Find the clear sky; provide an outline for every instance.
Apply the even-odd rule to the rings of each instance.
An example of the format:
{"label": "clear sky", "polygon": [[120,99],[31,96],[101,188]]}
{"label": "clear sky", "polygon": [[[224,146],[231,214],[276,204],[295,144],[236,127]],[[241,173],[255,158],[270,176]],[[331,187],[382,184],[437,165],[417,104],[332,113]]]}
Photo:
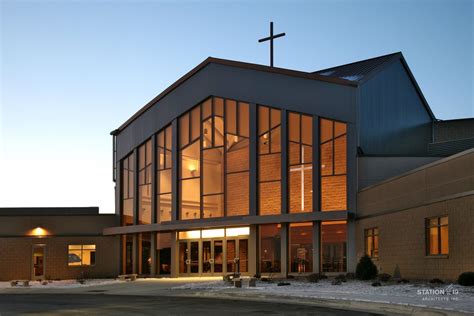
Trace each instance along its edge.
{"label": "clear sky", "polygon": [[474,117],[473,59],[474,47],[473,1],[333,1],[264,1],[256,4],[252,1],[192,1],[176,3],[169,1],[17,1],[1,0],[1,89],[0,124],[0,206],[100,206],[102,212],[113,212],[112,152],[110,131],[116,128],[147,102],[208,56],[268,65],[268,44],[258,44],[257,39],[268,35],[269,21],[275,21],[275,32],[286,32],[287,36],[275,42],[275,66],[306,71],[312,71],[398,51],[402,51],[436,117],[442,119]]}

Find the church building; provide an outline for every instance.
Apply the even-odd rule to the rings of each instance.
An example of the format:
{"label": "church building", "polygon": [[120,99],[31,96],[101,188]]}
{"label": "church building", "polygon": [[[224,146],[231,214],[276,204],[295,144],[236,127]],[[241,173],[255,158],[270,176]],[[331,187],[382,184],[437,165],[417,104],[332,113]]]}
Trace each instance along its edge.
{"label": "church building", "polygon": [[[358,260],[364,254],[370,255],[381,271],[392,274],[397,270],[406,277],[432,276],[421,271],[427,260],[435,277],[436,267],[451,266],[442,277],[454,278],[474,263],[474,258],[466,253],[474,241],[472,216],[459,220],[460,214],[472,213],[474,185],[474,152],[474,120],[439,121],[434,116],[401,52],[314,72],[305,72],[208,57],[143,107],[112,133],[114,142],[114,169],[116,213],[120,218],[120,225],[103,229],[104,235],[120,236],[121,244],[120,274],[136,273],[142,276],[219,276],[234,272],[276,276],[299,275],[312,273],[339,274],[354,271]],[[438,201],[464,199],[447,210],[445,204],[431,208]],[[425,181],[428,168],[439,175]],[[451,174],[445,163],[455,170],[463,170]],[[457,183],[456,189],[449,189],[449,183]]]}

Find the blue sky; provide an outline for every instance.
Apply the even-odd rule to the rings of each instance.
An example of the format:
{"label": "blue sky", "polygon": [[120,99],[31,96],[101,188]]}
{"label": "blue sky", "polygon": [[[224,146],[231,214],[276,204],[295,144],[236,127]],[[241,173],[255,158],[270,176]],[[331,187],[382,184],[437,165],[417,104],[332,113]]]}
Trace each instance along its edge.
{"label": "blue sky", "polygon": [[474,42],[473,1],[262,1],[190,1],[177,3],[170,1],[17,1],[2,0],[1,8],[0,202],[0,206],[100,206],[103,212],[113,211],[113,183],[111,179],[111,138],[109,134],[148,101],[208,56],[264,64],[268,64],[268,44],[258,44],[257,39],[268,35],[268,21],[275,21],[275,32],[286,32],[287,36],[275,42],[275,66],[306,71],[312,71],[398,51],[402,51],[435,115],[441,119],[474,117],[474,73],[473,68]]}

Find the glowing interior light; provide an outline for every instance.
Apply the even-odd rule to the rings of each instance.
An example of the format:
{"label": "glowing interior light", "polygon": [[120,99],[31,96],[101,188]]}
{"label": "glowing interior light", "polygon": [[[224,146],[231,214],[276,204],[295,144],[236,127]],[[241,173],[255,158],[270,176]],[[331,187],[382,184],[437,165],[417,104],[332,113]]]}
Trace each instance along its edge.
{"label": "glowing interior light", "polygon": [[192,231],[185,231],[179,232],[178,237],[180,240],[187,239],[199,239],[201,236],[201,231],[199,230],[196,230]]}
{"label": "glowing interior light", "polygon": [[202,238],[211,238],[220,237],[224,237],[224,229],[210,229],[208,230],[202,230]]}
{"label": "glowing interior light", "polygon": [[240,236],[249,235],[250,233],[249,227],[236,227],[234,228],[227,228],[226,231],[226,235],[227,237]]}
{"label": "glowing interior light", "polygon": [[238,142],[239,141],[239,137],[238,136],[234,136],[234,142]]}
{"label": "glowing interior light", "polygon": [[268,133],[265,133],[263,136],[264,139],[268,139]]}

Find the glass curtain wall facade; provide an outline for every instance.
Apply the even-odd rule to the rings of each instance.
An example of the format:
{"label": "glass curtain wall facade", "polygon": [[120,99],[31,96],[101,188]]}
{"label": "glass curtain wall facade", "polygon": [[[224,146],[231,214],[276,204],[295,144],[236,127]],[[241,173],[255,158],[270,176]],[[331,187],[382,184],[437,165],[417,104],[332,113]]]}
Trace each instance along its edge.
{"label": "glass curtain wall facade", "polygon": [[288,172],[289,186],[289,213],[310,212],[313,210],[312,203],[313,202],[312,173],[312,116],[298,114],[296,113],[288,113],[288,150],[289,168]]}
{"label": "glass curtain wall facade", "polygon": [[156,154],[157,160],[156,169],[156,183],[157,187],[156,204],[156,216],[157,222],[164,222],[171,221],[172,215],[172,209],[171,205],[172,201],[172,133],[171,126],[170,125],[157,134]]}
{"label": "glass curtain wall facade", "polygon": [[281,110],[276,109],[264,106],[259,106],[258,111],[258,172],[259,190],[258,194],[259,200],[259,215],[273,215],[281,213]]}
{"label": "glass curtain wall facade", "polygon": [[135,168],[135,155],[132,153],[122,160],[122,175],[122,213],[121,220],[123,226],[132,225],[134,224],[134,196]]}
{"label": "glass curtain wall facade", "polygon": [[345,123],[324,119],[320,119],[320,157],[321,167],[320,171],[321,177],[321,210],[326,211],[347,210],[347,190],[346,186],[347,180],[347,128]]}
{"label": "glass curtain wall facade", "polygon": [[180,144],[180,219],[216,218],[226,216],[245,215],[249,213],[249,104],[220,98],[210,98],[179,118]]}
{"label": "glass curtain wall facade", "polygon": [[152,184],[151,186],[152,178],[152,144],[150,139],[145,144],[141,145],[138,152],[139,156],[139,169],[138,173],[139,177],[138,189],[139,196],[138,203],[138,211],[139,209],[138,218],[139,224],[152,224],[151,204],[152,192],[151,194]]}
{"label": "glass curtain wall facade", "polygon": [[[313,116],[294,112],[286,112],[287,135],[282,135],[282,110],[267,106],[257,105],[255,121],[256,135],[250,135],[250,112],[249,103],[211,96],[176,119],[176,126],[168,125],[121,161],[121,179],[122,225],[164,223],[173,220],[173,194],[176,194],[176,220],[181,221],[249,215],[251,195],[256,196],[256,215],[280,215],[282,211],[282,187],[287,187],[287,210],[289,214],[313,212],[313,165],[318,165],[313,160],[313,146],[319,146],[320,182],[318,187],[321,211],[347,210],[347,127],[345,123],[319,118],[319,139],[313,139]],[[287,248],[288,262],[283,263],[289,273],[311,273],[315,265],[313,255],[313,225],[320,225],[320,272],[346,272],[346,221],[316,222],[258,225],[258,239],[257,256],[260,273],[277,273],[282,271],[281,255],[283,246]],[[155,271],[160,274],[171,274],[171,232],[130,234],[123,238],[124,273],[136,266],[136,273],[145,275]],[[249,240],[225,240],[226,253],[222,255],[223,270],[230,271],[235,268],[233,260],[240,255],[240,269],[247,270]],[[287,143],[287,185],[282,186],[282,141]],[[252,150],[257,155],[255,179],[250,179],[250,154]],[[284,246],[281,242],[281,231],[289,234]],[[255,181],[257,192],[250,192],[250,181]],[[211,253],[219,252],[220,246],[213,244]],[[177,178],[176,193],[173,189],[173,173]],[[256,140],[256,148],[250,148],[251,136]],[[171,156],[175,154],[177,165],[173,165]],[[212,273],[220,272],[219,267],[213,266]],[[151,269],[152,255],[157,266]],[[136,256],[132,255],[132,247],[136,247]],[[157,238],[152,250],[152,238]]]}

